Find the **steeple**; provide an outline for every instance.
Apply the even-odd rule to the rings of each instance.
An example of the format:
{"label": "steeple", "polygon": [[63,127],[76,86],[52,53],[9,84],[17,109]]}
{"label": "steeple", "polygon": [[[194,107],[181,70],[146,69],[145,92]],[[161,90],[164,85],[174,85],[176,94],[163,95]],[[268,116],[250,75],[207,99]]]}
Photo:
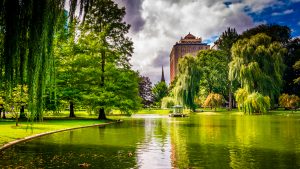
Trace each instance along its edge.
{"label": "steeple", "polygon": [[161,82],[165,82],[164,72],[163,65],[162,67],[162,71]]}

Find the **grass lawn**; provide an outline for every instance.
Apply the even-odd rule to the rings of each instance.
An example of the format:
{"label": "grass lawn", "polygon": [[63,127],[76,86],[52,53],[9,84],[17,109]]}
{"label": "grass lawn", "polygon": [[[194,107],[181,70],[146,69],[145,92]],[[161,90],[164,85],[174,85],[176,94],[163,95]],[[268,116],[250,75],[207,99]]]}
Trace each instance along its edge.
{"label": "grass lawn", "polygon": [[[11,141],[18,139],[25,138],[25,137],[37,134],[51,131],[64,129],[69,128],[73,128],[90,125],[101,124],[105,123],[105,121],[97,120],[97,116],[96,115],[90,116],[86,113],[82,112],[78,112],[78,114],[75,112],[78,118],[72,119],[67,118],[69,113],[65,112],[55,115],[48,116],[50,115],[48,115],[44,117],[44,121],[42,122],[34,122],[32,126],[30,122],[19,122],[19,126],[15,126],[15,122],[14,119],[10,119],[4,120],[5,119],[0,119],[0,147],[5,144]],[[6,116],[9,118],[9,114]]]}

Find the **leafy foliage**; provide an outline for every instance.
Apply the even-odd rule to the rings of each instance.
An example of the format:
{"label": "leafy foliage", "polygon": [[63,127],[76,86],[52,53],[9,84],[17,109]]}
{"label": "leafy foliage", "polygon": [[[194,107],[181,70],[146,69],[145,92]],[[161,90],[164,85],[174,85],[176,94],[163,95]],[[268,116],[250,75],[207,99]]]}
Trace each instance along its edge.
{"label": "leafy foliage", "polygon": [[228,78],[228,63],[226,54],[222,51],[218,50],[204,50],[199,52],[196,58],[197,66],[197,70],[200,70],[199,74],[201,74],[201,77],[198,83],[200,83],[200,90],[204,89],[205,93],[203,94],[206,96],[210,93],[220,93],[224,95],[228,93],[227,86],[229,83],[227,76]]}
{"label": "leafy foliage", "polygon": [[233,44],[237,41],[239,36],[235,29],[236,28],[230,28],[230,27],[226,29],[215,43],[218,47],[218,49],[222,50],[222,51],[226,52],[227,58],[228,56],[228,61],[232,60],[231,59],[231,48]]}
{"label": "leafy foliage", "polygon": [[264,96],[261,94],[257,92],[254,92],[249,95],[248,95],[246,100],[244,101],[243,105],[243,109],[244,113],[248,114],[259,113],[263,114],[267,112],[270,107],[270,98],[268,96]]}
{"label": "leafy foliage", "polygon": [[[227,57],[226,64],[227,62],[227,66],[232,60],[232,58],[231,49],[234,43],[238,40],[239,36],[235,29],[236,28],[230,28],[230,27],[226,29],[215,43],[218,47],[218,49],[224,52]],[[228,92],[229,109],[232,109],[232,104],[233,106],[232,99],[233,101],[232,97],[233,93],[231,92],[233,91],[237,88],[238,84],[236,80],[232,81],[231,81],[226,84]],[[227,70],[226,72],[228,72]],[[226,96],[225,94],[224,96]]]}
{"label": "leafy foliage", "polygon": [[271,41],[271,38],[264,34],[258,34],[248,39],[243,39],[238,41],[233,45],[232,49],[233,61],[229,65],[229,76],[230,80],[237,79],[241,84],[242,88],[246,89],[249,93],[258,92],[266,96],[270,97],[272,102],[279,95],[283,81],[282,82],[282,78],[284,67],[283,60],[283,56],[286,52],[286,49],[282,47],[280,43]]}
{"label": "leafy foliage", "polygon": [[241,111],[243,107],[243,105],[247,98],[249,94],[249,93],[246,89],[240,88],[235,92],[235,96],[239,111]]}
{"label": "leafy foliage", "polygon": [[4,108],[6,111],[11,113],[16,120],[16,126],[18,126],[19,110],[20,110],[22,106],[26,106],[28,103],[28,89],[26,85],[17,85],[17,87],[13,88],[12,94],[8,96],[6,96],[4,102],[2,98],[1,98],[3,102]]}
{"label": "leafy foliage", "polygon": [[200,72],[197,65],[196,58],[190,55],[186,55],[185,57],[179,59],[178,70],[179,74],[178,72],[177,81],[175,86],[173,89],[174,96],[179,104],[185,105],[186,106],[192,110],[195,111],[196,107],[196,105],[194,101],[195,96],[197,95],[199,90]]}
{"label": "leafy foliage", "polygon": [[162,98],[163,98],[168,95],[168,88],[165,82],[158,82],[157,85],[156,83],[152,89],[152,91],[154,98],[154,100],[159,107],[161,106],[161,102]]}
{"label": "leafy foliage", "polygon": [[[29,109],[31,112],[31,119],[42,119],[43,103],[43,97],[47,84],[51,83],[53,79],[53,41],[54,32],[63,27],[61,24],[61,18],[64,18],[64,6],[65,0],[3,0],[0,4],[0,33],[2,38],[0,61],[0,70],[1,74],[0,79],[5,85],[3,89],[9,93],[18,84],[28,84],[29,100]],[[81,14],[83,10],[88,13],[90,1],[84,0],[70,0],[71,4],[70,17],[71,22],[77,7],[78,7]],[[77,1],[79,5],[77,6]]]}
{"label": "leafy foliage", "polygon": [[[293,66],[293,67],[296,71],[300,71],[300,60],[298,60]],[[300,81],[300,75],[297,75],[299,76],[295,79],[294,80],[295,83],[298,84],[299,87]]]}
{"label": "leafy foliage", "polygon": [[[300,60],[300,38],[297,38],[290,40],[286,46],[286,47],[288,51],[284,58],[284,62],[286,66],[283,77],[284,82],[283,89],[283,93],[291,94],[295,94],[299,96],[300,96],[300,86],[298,82],[300,82],[300,74],[300,61],[299,64],[298,69],[294,69],[298,66],[294,66],[294,67],[292,66],[297,64],[295,63]],[[294,80],[298,78],[299,79],[297,82],[297,79],[295,84],[294,82],[296,81]]]}
{"label": "leafy foliage", "polygon": [[167,97],[169,96],[162,98],[161,103],[161,108],[171,108],[175,105],[176,101],[173,97]]}
{"label": "leafy foliage", "polygon": [[216,111],[216,108],[221,106],[224,102],[225,100],[223,96],[217,93],[210,93],[207,97],[202,106],[205,107],[215,108]]}
{"label": "leafy foliage", "polygon": [[283,93],[285,94],[282,94],[279,98],[279,104],[281,107],[285,107],[286,109],[290,109],[294,108],[295,109],[300,106],[300,98],[298,96],[294,95],[290,95]]}
{"label": "leafy foliage", "polygon": [[291,31],[289,27],[275,24],[262,24],[250,29],[245,31],[240,35],[240,39],[248,38],[248,39],[255,35],[262,33],[263,33],[270,37],[272,42],[278,42],[284,44],[288,43],[288,42],[291,37]]}
{"label": "leafy foliage", "polygon": [[154,101],[154,97],[152,91],[152,84],[149,78],[149,77],[142,76],[140,77],[139,86],[139,95],[142,99],[142,103],[144,107],[149,107]]}

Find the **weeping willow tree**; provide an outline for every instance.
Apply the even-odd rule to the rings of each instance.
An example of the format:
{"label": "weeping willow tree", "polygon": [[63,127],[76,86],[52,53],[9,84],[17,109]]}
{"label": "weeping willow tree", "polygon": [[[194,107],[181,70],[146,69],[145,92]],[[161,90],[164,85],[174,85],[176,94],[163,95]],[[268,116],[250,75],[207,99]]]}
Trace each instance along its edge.
{"label": "weeping willow tree", "polygon": [[269,96],[274,104],[275,98],[279,96],[283,81],[282,79],[284,68],[283,57],[287,50],[278,42],[272,42],[270,37],[264,34],[258,34],[248,39],[246,38],[238,41],[233,45],[232,49],[232,53],[233,61],[229,65],[229,76],[230,80],[237,79],[240,83],[242,88],[248,91],[249,93],[258,92],[265,96]]}
{"label": "weeping willow tree", "polygon": [[248,114],[257,113],[265,113],[269,108],[271,104],[269,103],[274,103],[276,98],[279,96],[283,81],[282,79],[284,68],[283,57],[287,50],[278,42],[272,42],[270,37],[264,34],[258,34],[248,39],[246,38],[238,41],[233,45],[232,49],[232,53],[233,61],[229,65],[229,76],[230,80],[237,79],[240,83],[242,88],[236,92],[236,99],[238,103],[239,108],[242,108],[243,111]]}
{"label": "weeping willow tree", "polygon": [[[0,5],[0,35],[1,40],[0,59],[0,78],[3,85],[2,89],[6,91],[7,95],[11,95],[12,89],[19,84],[27,84],[29,88],[29,109],[31,113],[31,119],[41,119],[42,115],[43,95],[44,95],[45,87],[54,77],[51,77],[53,65],[53,54],[52,49],[53,37],[56,30],[64,26],[59,24],[64,12],[65,0],[1,0]],[[88,11],[90,2],[89,0],[70,0],[69,4],[70,8],[69,14],[70,18],[69,21],[72,22],[76,8],[79,8],[80,14],[84,11]]]}
{"label": "weeping willow tree", "polygon": [[197,65],[197,59],[191,55],[187,55],[179,60],[178,69],[177,81],[175,87],[173,88],[173,92],[176,99],[179,104],[181,104],[185,105],[193,111],[195,111],[196,107],[196,105],[194,99],[197,94],[198,94],[199,88],[200,73],[199,69]]}

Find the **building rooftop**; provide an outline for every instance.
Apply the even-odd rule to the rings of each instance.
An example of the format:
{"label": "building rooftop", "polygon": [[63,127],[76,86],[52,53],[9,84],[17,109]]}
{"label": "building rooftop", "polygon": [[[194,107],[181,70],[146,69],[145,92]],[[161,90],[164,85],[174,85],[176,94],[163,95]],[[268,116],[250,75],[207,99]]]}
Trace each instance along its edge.
{"label": "building rooftop", "polygon": [[180,38],[182,39],[177,43],[182,44],[188,44],[186,43],[191,44],[201,44],[202,40],[202,38],[200,37],[198,38],[190,33],[188,33],[184,38]]}
{"label": "building rooftop", "polygon": [[184,39],[195,39],[197,38],[193,35],[189,33],[189,34],[184,37]]}

